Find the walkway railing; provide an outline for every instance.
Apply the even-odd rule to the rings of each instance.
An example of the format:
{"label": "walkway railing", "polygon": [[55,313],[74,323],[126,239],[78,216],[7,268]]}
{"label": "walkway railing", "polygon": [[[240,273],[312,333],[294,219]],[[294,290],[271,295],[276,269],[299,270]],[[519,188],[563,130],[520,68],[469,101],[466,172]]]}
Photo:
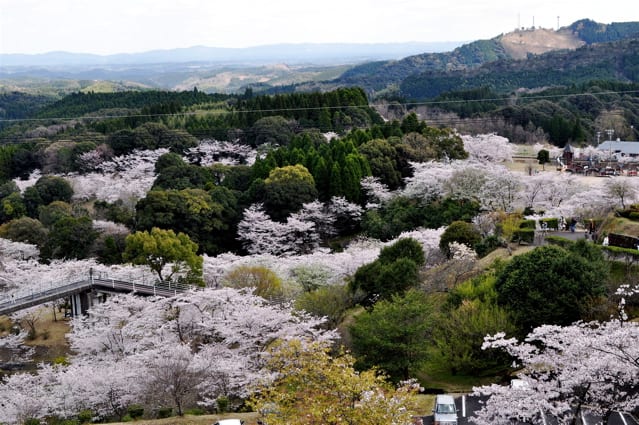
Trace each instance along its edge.
{"label": "walkway railing", "polygon": [[89,278],[70,283],[40,285],[38,288],[32,288],[27,291],[17,292],[0,297],[0,315],[6,315],[24,309],[80,293],[96,290],[104,292],[129,293],[134,293],[142,295],[169,297],[192,288],[192,286],[173,282],[142,283],[125,281],[102,276],[94,277],[91,273]]}

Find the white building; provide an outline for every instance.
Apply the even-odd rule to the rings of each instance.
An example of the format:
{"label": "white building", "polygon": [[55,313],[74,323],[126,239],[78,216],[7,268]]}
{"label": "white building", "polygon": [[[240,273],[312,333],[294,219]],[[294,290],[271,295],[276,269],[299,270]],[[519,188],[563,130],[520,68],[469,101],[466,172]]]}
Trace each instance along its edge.
{"label": "white building", "polygon": [[607,155],[612,155],[626,157],[639,157],[639,142],[635,141],[623,141],[617,140],[615,141],[606,141],[597,146],[598,150]]}

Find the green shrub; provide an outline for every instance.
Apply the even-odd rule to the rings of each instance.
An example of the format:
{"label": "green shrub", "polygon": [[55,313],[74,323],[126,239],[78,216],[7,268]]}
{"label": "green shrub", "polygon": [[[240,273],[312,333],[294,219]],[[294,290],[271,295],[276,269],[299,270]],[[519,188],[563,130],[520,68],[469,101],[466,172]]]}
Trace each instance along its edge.
{"label": "green shrub", "polygon": [[519,225],[519,228],[522,229],[530,229],[534,230],[536,227],[536,221],[534,220],[522,220]]}
{"label": "green shrub", "polygon": [[639,221],[639,212],[633,211],[629,213],[628,218],[631,220],[635,221]]}
{"label": "green shrub", "polygon": [[325,317],[327,321],[324,325],[330,329],[336,328],[342,321],[346,315],[347,311],[356,303],[349,292],[348,287],[344,285],[325,285],[315,290],[306,292],[297,297],[295,304],[295,308],[306,312],[317,317]]}
{"label": "green shrub", "polygon": [[546,223],[547,229],[554,230],[558,230],[559,228],[559,220],[556,218],[544,218],[539,221],[542,223]]}
{"label": "green shrub", "polygon": [[171,407],[163,407],[158,410],[158,414],[157,415],[158,419],[162,419],[171,417],[173,414],[173,408]]}
{"label": "green shrub", "polygon": [[546,236],[545,240],[548,244],[555,245],[559,246],[563,248],[566,248],[574,244],[574,241],[571,240],[563,237],[550,235],[552,236]]}
{"label": "green shrub", "polygon": [[196,408],[187,409],[183,412],[188,415],[199,416],[207,414],[207,411],[201,408],[195,407]]}
{"label": "green shrub", "polygon": [[448,257],[450,257],[450,250],[449,245],[452,241],[464,244],[474,249],[476,244],[481,241],[481,236],[478,230],[473,225],[473,224],[461,221],[453,221],[446,229],[440,238],[439,247],[442,252]]}
{"label": "green shrub", "polygon": [[53,364],[57,365],[68,366],[70,363],[67,357],[65,356],[59,356],[55,358],[54,357]]}
{"label": "green shrub", "polygon": [[94,416],[94,412],[89,409],[85,409],[80,412],[77,417],[78,421],[82,424],[89,423],[91,423]]}
{"label": "green shrub", "polygon": [[636,249],[614,246],[602,246],[602,249],[615,253],[624,253],[637,255],[638,254]]}
{"label": "green shrub", "polygon": [[535,233],[534,229],[526,228],[521,228],[514,231],[512,239],[513,242],[528,243],[534,243],[534,237]]}
{"label": "green shrub", "polygon": [[224,413],[228,411],[229,405],[229,401],[228,397],[224,396],[222,396],[217,398],[216,402],[217,408],[218,413]]}
{"label": "green shrub", "polygon": [[144,414],[144,407],[140,405],[136,404],[133,404],[128,407],[127,411],[129,416],[134,420],[139,418],[143,416]]}
{"label": "green shrub", "polygon": [[498,237],[494,235],[492,235],[485,238],[481,241],[475,245],[475,250],[480,258],[484,257],[502,245],[502,243]]}

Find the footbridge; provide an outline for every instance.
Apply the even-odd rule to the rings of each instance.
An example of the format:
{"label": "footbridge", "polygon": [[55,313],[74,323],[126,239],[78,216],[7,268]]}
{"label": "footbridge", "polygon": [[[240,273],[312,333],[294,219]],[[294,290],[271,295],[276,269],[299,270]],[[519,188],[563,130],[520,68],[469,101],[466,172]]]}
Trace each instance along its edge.
{"label": "footbridge", "polygon": [[110,294],[129,293],[146,296],[153,296],[170,297],[193,287],[189,285],[179,284],[172,282],[144,283],[124,281],[100,276],[96,278],[91,271],[88,277],[67,284],[53,285],[37,290],[31,290],[26,293],[17,293],[7,296],[0,296],[0,315],[4,315],[49,302],[65,298],[70,300],[71,314],[75,317],[85,314],[90,307],[107,299]]}

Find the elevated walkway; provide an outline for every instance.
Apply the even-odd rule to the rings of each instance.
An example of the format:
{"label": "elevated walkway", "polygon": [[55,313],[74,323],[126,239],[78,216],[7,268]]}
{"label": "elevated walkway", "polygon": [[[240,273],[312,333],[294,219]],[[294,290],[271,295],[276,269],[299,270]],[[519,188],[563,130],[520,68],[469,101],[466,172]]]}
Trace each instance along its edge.
{"label": "elevated walkway", "polygon": [[71,283],[59,285],[51,285],[45,289],[0,298],[0,315],[5,315],[62,298],[70,298],[73,317],[85,314],[88,309],[97,302],[103,302],[109,294],[120,293],[132,293],[145,296],[156,296],[167,297],[176,295],[192,287],[188,285],[162,282],[151,284],[131,282],[101,277],[96,279],[91,273],[88,278]]}

